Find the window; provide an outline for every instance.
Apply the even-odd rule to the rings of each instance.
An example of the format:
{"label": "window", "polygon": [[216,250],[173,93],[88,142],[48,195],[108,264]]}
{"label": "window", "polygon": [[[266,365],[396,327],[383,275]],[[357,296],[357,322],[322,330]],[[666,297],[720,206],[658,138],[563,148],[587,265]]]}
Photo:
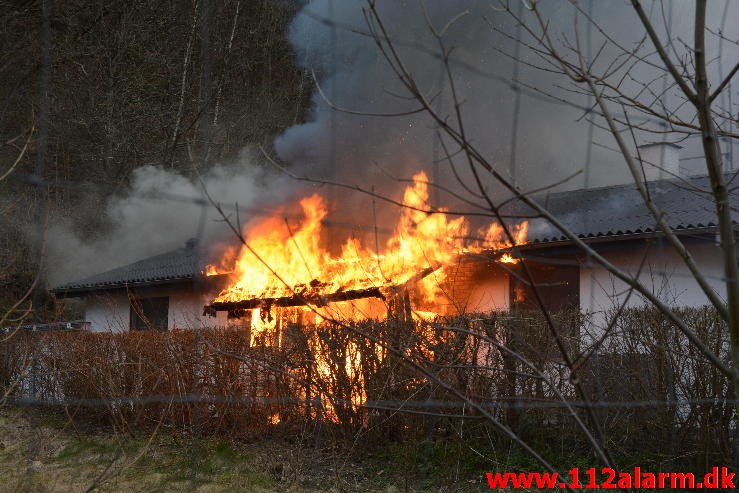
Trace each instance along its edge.
{"label": "window", "polygon": [[[529,270],[545,310],[554,317],[558,333],[570,355],[579,354],[581,321],[579,309],[579,266],[574,259],[560,258],[539,258],[535,261],[524,260]],[[559,361],[562,356],[548,326],[541,315],[541,308],[535,298],[534,288],[526,281],[522,264],[515,265],[518,276],[510,276],[511,311],[519,312],[518,325],[512,325],[514,340],[518,350],[530,359],[543,357],[551,361]]]}
{"label": "window", "polygon": [[146,298],[140,299],[134,298],[131,300],[130,319],[130,326],[131,330],[149,330],[154,329],[162,331],[168,330],[168,319],[169,297],[155,297],[153,298]]}
{"label": "window", "polygon": [[[528,267],[544,305],[549,312],[557,312],[565,310],[579,310],[579,265],[568,265],[567,261],[557,260],[547,264],[546,260],[532,261],[526,260]],[[524,275],[519,265],[518,277],[511,276],[511,308],[539,310],[534,295],[534,291],[529,283],[524,282]]]}

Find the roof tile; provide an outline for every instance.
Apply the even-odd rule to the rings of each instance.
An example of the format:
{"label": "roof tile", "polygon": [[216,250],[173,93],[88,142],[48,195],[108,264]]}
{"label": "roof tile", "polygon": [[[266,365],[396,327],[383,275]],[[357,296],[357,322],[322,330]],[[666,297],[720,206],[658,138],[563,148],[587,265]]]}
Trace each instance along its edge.
{"label": "roof tile", "polygon": [[72,291],[84,291],[92,289],[119,287],[136,284],[155,282],[192,279],[194,275],[200,272],[203,267],[197,248],[185,247],[119,267],[87,278],[55,287],[51,292],[60,293]]}
{"label": "roof tile", "polygon": [[[659,230],[653,217],[645,205],[638,190],[634,184],[552,193],[538,198],[541,203],[579,238],[590,238],[651,233]],[[660,180],[647,183],[649,191],[654,202],[664,214],[669,227],[679,230],[716,227],[717,218],[710,191],[711,187],[707,177],[702,176],[673,180]],[[543,218],[529,219],[529,241],[533,243],[545,243],[566,240],[565,236]],[[511,206],[517,214],[532,214],[531,209],[520,204]],[[739,191],[733,191],[730,198],[734,207],[739,209]]]}

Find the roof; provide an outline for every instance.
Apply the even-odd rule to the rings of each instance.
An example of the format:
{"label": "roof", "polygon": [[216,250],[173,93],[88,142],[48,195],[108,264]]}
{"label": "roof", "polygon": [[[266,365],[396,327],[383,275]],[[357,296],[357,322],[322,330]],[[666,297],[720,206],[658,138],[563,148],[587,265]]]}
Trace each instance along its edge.
{"label": "roof", "polygon": [[[557,217],[573,232],[583,239],[629,237],[659,233],[656,222],[645,206],[635,184],[595,188],[553,193],[537,197],[538,201]],[[205,267],[193,242],[188,242],[188,246],[117,268],[77,281],[55,287],[52,292],[59,294],[72,294],[88,291],[191,280]],[[661,180],[647,183],[652,199],[664,213],[668,224],[676,231],[710,230],[717,227],[717,216],[710,192],[710,186],[707,176],[674,180]],[[541,218],[533,218],[529,220],[528,240],[531,245],[569,241],[566,237],[554,227]],[[521,204],[511,203],[506,212],[512,215],[535,215],[532,210]],[[739,208],[739,192],[733,191],[730,196],[732,208]]]}
{"label": "roof", "polygon": [[203,269],[198,249],[192,244],[188,244],[188,246],[129,264],[77,281],[55,287],[51,291],[58,294],[83,291],[109,289],[145,284],[151,284],[190,280]]}
{"label": "roof", "polygon": [[[632,184],[553,193],[537,197],[537,201],[558,218],[576,235],[584,239],[654,234],[660,231],[654,218],[645,205],[636,185]],[[648,182],[647,186],[653,201],[663,213],[668,225],[675,231],[709,230],[718,227],[717,216],[707,176]],[[567,237],[543,218],[533,218],[529,220],[528,240],[531,244],[567,241]],[[512,207],[517,214],[536,216],[532,210],[520,204]],[[730,194],[731,209],[739,208],[739,192],[733,190]]]}

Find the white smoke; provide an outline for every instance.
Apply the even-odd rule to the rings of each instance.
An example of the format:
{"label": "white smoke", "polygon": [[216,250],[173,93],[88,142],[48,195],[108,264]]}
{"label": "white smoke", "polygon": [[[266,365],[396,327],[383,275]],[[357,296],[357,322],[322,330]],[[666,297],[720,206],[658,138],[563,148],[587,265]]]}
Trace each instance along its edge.
{"label": "white smoke", "polygon": [[[204,255],[215,254],[221,242],[233,242],[234,238],[225,222],[205,196],[200,182],[159,166],[143,166],[134,171],[130,186],[125,192],[110,198],[101,213],[111,227],[93,237],[78,232],[70,219],[54,220],[48,230],[47,243],[50,286],[75,280],[184,246],[186,241],[192,238],[200,239],[201,250]],[[289,196],[294,186],[283,179],[273,176],[262,167],[254,166],[252,157],[245,157],[230,166],[216,165],[202,176],[202,182],[212,199],[222,205],[232,222],[236,223],[236,203],[239,209],[239,221],[245,222],[267,209],[271,197]]]}

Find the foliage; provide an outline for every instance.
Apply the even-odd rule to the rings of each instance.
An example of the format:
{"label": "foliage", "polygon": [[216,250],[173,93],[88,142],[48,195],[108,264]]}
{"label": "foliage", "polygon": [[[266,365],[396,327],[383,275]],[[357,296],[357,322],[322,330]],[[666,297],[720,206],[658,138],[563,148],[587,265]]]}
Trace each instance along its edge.
{"label": "foliage", "polygon": [[[615,455],[629,462],[642,460],[662,466],[702,467],[728,460],[730,453],[728,441],[733,424],[730,387],[725,376],[696,356],[684,336],[652,308],[628,309],[595,354],[582,354],[574,377],[557,356],[545,322],[533,314],[496,313],[428,322],[366,321],[347,326],[328,324],[313,326],[293,325],[285,329],[280,346],[250,346],[248,333],[229,329],[200,331],[101,333],[60,332],[20,333],[0,344],[0,383],[13,402],[32,395],[53,408],[62,409],[80,423],[94,423],[136,436],[160,425],[197,434],[234,437],[283,436],[324,446],[351,443],[366,451],[389,443],[428,442],[434,451],[439,443],[462,443],[487,456],[494,450],[518,450],[473,409],[464,405],[435,383],[435,378],[482,404],[495,417],[559,462],[588,455],[588,446],[562,401],[576,401],[571,378],[581,378]],[[710,309],[686,309],[681,312],[726,357],[727,346],[720,318]],[[557,322],[571,324],[567,332],[585,339],[589,327],[586,320],[562,313]],[[529,364],[507,355],[514,347]]]}
{"label": "foliage", "polygon": [[[100,212],[111,195],[125,190],[134,170],[145,165],[159,165],[191,176],[195,164],[202,171],[213,163],[233,161],[246,146],[271,143],[273,137],[304,117],[309,103],[310,83],[305,73],[297,67],[285,32],[300,3],[293,1],[142,2],[77,0],[69,2],[55,2],[49,13],[51,46],[50,87],[42,89],[38,83],[42,56],[42,2],[0,2],[0,44],[7,48],[0,70],[0,174],[5,173],[29,134],[33,137],[16,170],[0,184],[0,258],[2,263],[0,305],[4,313],[31,285],[38,269],[37,249],[29,248],[29,225],[37,221],[39,193],[48,193],[44,224],[60,219],[69,220],[83,239],[104,232],[111,219]],[[43,177],[60,185],[38,189],[29,185],[28,175],[36,172],[38,154],[45,143],[46,147]],[[40,107],[44,90],[49,92],[48,136],[44,140],[39,134]]]}

